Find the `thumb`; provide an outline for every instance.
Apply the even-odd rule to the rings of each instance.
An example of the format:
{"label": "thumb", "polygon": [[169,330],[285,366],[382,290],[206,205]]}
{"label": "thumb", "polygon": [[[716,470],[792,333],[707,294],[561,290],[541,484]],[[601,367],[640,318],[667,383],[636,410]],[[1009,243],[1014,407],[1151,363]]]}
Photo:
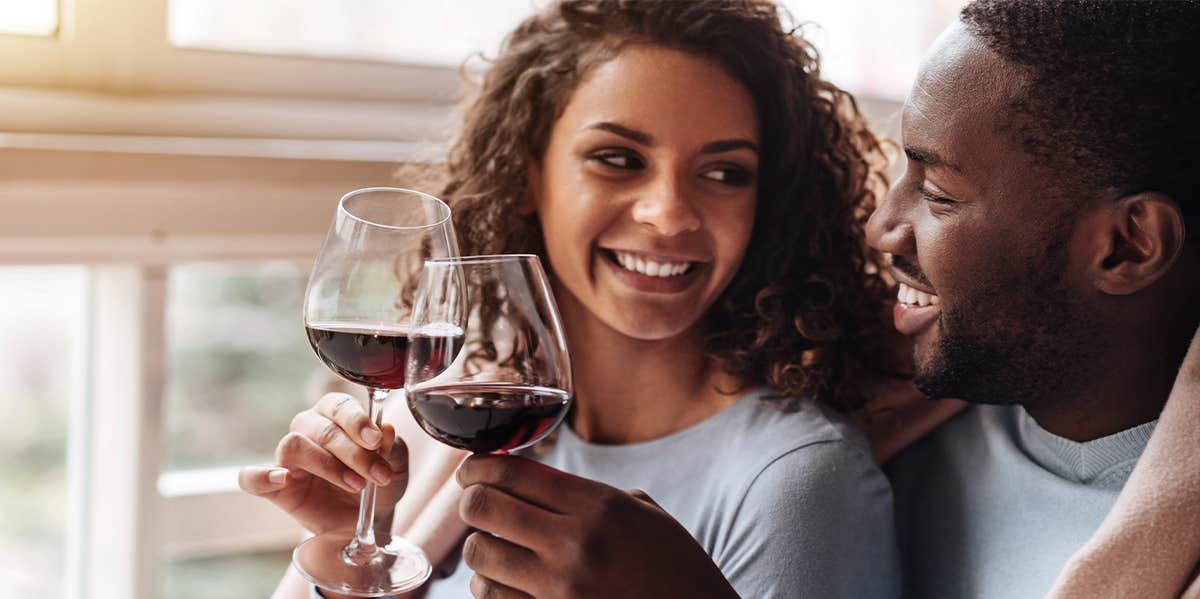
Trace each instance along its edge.
{"label": "thumb", "polygon": [[300,482],[308,477],[307,473],[276,466],[249,466],[241,469],[238,474],[238,483],[240,488],[247,493],[270,500],[274,500],[278,493],[288,487],[290,483]]}

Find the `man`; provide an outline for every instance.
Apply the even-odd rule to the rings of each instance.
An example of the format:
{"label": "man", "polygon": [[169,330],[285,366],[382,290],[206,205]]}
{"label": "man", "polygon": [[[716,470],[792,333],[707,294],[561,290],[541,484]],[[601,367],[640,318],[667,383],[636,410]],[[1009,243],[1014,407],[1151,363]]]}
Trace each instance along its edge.
{"label": "man", "polygon": [[1200,88],[1198,84],[1200,5],[1194,2],[1075,2],[979,0],[938,41],[904,105],[902,132],[908,169],[867,224],[871,245],[892,255],[892,273],[901,283],[895,326],[914,341],[918,387],[934,398],[958,397],[976,404],[898,458],[891,469],[908,594],[915,597],[1042,597],[1071,555],[1087,541],[1111,507],[1150,436],[1200,318],[1200,200],[1197,196]]}

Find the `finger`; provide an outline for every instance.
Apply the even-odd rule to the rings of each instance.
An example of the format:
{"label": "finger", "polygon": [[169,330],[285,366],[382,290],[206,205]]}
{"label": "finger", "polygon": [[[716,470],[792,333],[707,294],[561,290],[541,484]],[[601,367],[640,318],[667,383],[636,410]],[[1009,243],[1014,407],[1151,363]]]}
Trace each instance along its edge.
{"label": "finger", "polygon": [[366,481],[332,454],[301,433],[293,432],[285,436],[276,449],[276,460],[279,465],[290,470],[303,470],[351,493],[356,493],[362,490]]}
{"label": "finger", "polygon": [[497,582],[475,574],[470,581],[470,590],[475,599],[533,599],[532,596],[512,588],[503,585]]}
{"label": "finger", "polygon": [[501,585],[533,594],[540,581],[534,579],[543,575],[544,571],[536,555],[528,549],[486,533],[476,532],[467,537],[463,546],[463,560],[477,575]]}
{"label": "finger", "polygon": [[371,420],[357,399],[352,396],[341,393],[329,393],[322,397],[314,408],[316,412],[334,422],[343,430],[347,432],[354,442],[368,449],[377,449],[384,438],[379,428]]}
{"label": "finger", "polygon": [[544,551],[551,548],[556,537],[556,530],[562,530],[562,516],[521,500],[497,488],[486,485],[472,485],[465,489],[459,501],[459,516],[468,525],[504,538],[518,545],[537,551]]}
{"label": "finger", "polygon": [[248,466],[239,470],[238,477],[239,487],[244,491],[254,496],[267,497],[273,495],[284,488],[287,482],[288,469],[270,466]]}
{"label": "finger", "polygon": [[635,498],[651,505],[657,508],[662,509],[660,505],[649,496],[645,491],[638,489],[633,489],[627,492]]}
{"label": "finger", "polygon": [[313,441],[355,472],[359,476],[365,479],[370,479],[377,484],[383,486],[389,484],[394,473],[390,464],[373,449],[365,449],[349,436],[337,423],[314,411],[303,411],[293,419],[292,428],[294,432],[302,434]]}
{"label": "finger", "polygon": [[458,467],[457,476],[458,483],[465,488],[471,485],[482,484],[496,487],[512,495],[556,513],[567,513],[575,506],[587,504],[595,495],[599,487],[607,487],[593,481],[568,474],[545,465],[521,457],[486,455],[471,455]]}
{"label": "finger", "polygon": [[404,440],[396,434],[396,429],[392,424],[383,423],[380,428],[384,440],[377,452],[388,464],[393,472],[408,472],[408,447]]}

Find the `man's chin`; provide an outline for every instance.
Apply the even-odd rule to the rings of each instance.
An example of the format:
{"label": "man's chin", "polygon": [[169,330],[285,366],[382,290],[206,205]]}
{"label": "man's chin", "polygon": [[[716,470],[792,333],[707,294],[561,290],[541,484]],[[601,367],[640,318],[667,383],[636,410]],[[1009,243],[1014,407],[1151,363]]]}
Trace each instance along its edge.
{"label": "man's chin", "polygon": [[944,352],[933,352],[932,355],[916,355],[916,367],[913,384],[925,395],[934,399],[960,399],[972,403],[1000,405],[1010,405],[1016,402],[1014,396],[999,391],[1005,386],[995,379],[997,363],[993,360],[979,359],[966,359],[959,362],[952,362],[944,359]]}

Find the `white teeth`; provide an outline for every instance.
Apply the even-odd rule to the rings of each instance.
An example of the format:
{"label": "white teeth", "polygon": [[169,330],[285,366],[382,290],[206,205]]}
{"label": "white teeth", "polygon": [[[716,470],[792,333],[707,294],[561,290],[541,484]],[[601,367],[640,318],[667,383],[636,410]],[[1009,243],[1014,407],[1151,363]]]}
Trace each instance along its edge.
{"label": "white teeth", "polygon": [[940,299],[937,295],[921,292],[902,283],[898,287],[897,298],[902,304],[910,306],[921,306],[921,307],[940,304]]}
{"label": "white teeth", "polygon": [[659,262],[625,252],[614,251],[617,261],[623,268],[649,276],[662,278],[681,275],[688,271],[691,266],[691,262]]}

